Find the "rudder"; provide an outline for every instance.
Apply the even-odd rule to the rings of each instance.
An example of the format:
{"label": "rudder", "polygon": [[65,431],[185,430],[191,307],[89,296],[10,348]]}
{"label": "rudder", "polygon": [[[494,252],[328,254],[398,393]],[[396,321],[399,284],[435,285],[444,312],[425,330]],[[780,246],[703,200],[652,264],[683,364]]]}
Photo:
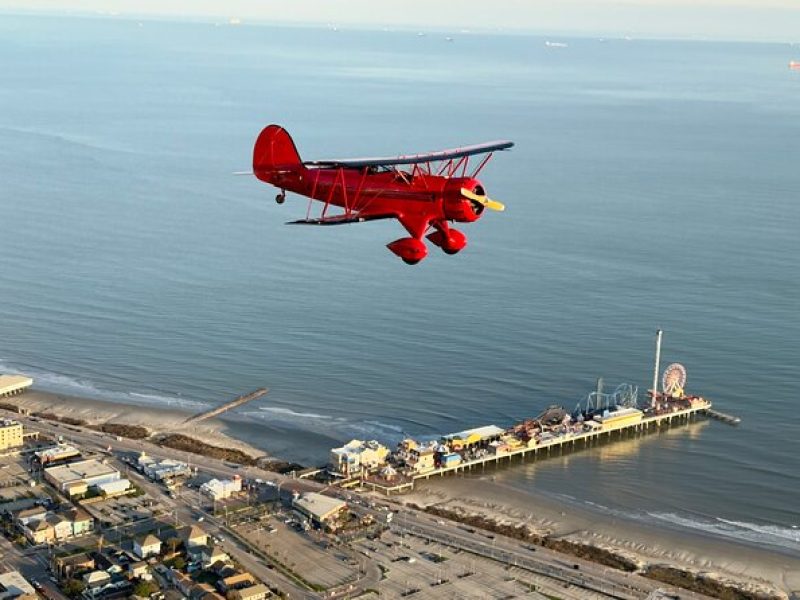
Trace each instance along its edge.
{"label": "rudder", "polygon": [[261,179],[266,180],[267,176],[278,171],[289,169],[302,165],[301,159],[292,138],[282,126],[272,124],[265,127],[259,135],[254,146],[253,161],[253,172]]}

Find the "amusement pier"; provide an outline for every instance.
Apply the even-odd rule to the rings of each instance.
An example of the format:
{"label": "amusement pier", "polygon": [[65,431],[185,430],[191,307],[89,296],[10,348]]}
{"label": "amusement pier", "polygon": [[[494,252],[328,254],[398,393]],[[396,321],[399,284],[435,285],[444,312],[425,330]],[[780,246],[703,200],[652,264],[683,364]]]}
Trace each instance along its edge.
{"label": "amusement pier", "polygon": [[523,462],[528,457],[546,456],[554,451],[575,450],[591,446],[597,442],[622,438],[631,433],[643,433],[690,421],[702,415],[733,425],[740,423],[738,417],[714,411],[710,400],[685,393],[686,371],[683,365],[674,362],[665,368],[659,382],[662,330],[656,332],[656,355],[652,388],[648,392],[649,401],[643,407],[638,400],[638,388],[627,384],[620,385],[611,393],[604,393],[601,379],[596,390],[571,412],[560,406],[550,406],[535,418],[527,419],[508,428],[487,425],[444,436],[437,441],[420,442],[409,438],[402,440],[394,452],[376,441],[353,440],[341,448],[332,449],[328,471],[343,487],[362,486],[388,495],[412,490],[417,480],[512,462],[516,458]]}

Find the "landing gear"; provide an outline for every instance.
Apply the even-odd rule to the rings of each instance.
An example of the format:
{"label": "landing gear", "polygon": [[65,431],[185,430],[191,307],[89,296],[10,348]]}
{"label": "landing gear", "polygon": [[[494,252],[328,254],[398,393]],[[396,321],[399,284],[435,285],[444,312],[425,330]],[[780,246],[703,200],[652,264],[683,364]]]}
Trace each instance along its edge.
{"label": "landing gear", "polygon": [[284,203],[286,199],[286,196],[285,191],[281,191],[280,193],[276,195],[275,199],[276,203],[280,205]]}
{"label": "landing gear", "polygon": [[422,241],[418,239],[409,237],[399,239],[387,245],[387,248],[409,265],[416,265],[427,256],[427,249]]}
{"label": "landing gear", "polygon": [[467,244],[466,236],[461,232],[453,228],[448,227],[438,226],[437,230],[428,235],[427,239],[441,248],[443,252],[449,255],[455,255],[464,248]]}

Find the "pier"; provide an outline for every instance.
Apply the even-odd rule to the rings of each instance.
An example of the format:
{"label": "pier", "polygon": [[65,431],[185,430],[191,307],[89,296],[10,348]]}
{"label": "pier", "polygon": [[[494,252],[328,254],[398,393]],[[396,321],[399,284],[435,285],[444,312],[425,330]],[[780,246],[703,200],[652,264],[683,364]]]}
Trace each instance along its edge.
{"label": "pier", "polygon": [[262,397],[268,393],[268,388],[260,388],[252,392],[240,396],[215,408],[199,413],[187,419],[184,424],[190,424],[195,423],[215,417],[223,413]]}
{"label": "pier", "polygon": [[[586,448],[598,441],[618,439],[629,433],[645,433],[678,423],[686,423],[699,416],[723,415],[727,419],[740,419],[711,410],[711,401],[704,401],[688,408],[666,413],[647,415],[637,422],[627,425],[578,433],[567,434],[501,454],[493,454],[465,461],[455,465],[438,467],[427,471],[418,473],[394,482],[381,482],[367,478],[359,482],[365,487],[389,495],[413,490],[414,482],[461,472],[479,467],[484,468],[488,465],[498,465],[512,462],[516,457],[521,462],[530,457],[548,456],[555,451],[560,451]],[[353,485],[357,482],[352,481],[341,483]]]}
{"label": "pier", "polygon": [[725,413],[723,413],[709,408],[705,410],[705,414],[709,417],[733,426],[740,424],[741,420],[739,417]]}

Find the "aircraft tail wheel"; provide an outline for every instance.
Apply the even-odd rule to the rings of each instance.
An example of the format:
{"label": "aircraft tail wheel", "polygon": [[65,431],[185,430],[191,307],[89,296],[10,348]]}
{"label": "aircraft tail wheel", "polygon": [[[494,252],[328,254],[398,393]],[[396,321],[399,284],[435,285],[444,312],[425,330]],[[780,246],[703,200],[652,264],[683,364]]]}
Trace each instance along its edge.
{"label": "aircraft tail wheel", "polygon": [[280,205],[284,203],[286,198],[286,197],[285,193],[281,192],[282,193],[277,194],[275,198],[276,203]]}

